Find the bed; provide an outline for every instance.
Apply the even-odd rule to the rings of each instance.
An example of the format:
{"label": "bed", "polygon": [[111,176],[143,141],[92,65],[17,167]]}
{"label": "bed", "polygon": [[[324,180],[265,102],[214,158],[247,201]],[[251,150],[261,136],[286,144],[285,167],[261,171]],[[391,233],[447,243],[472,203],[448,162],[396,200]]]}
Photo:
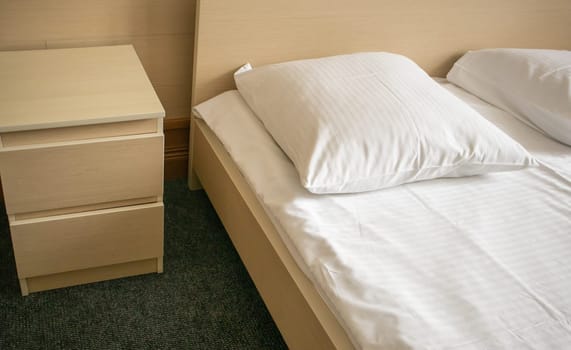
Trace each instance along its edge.
{"label": "bed", "polygon": [[[362,1],[355,3],[316,1],[283,2],[245,1],[204,1],[198,3],[194,69],[193,105],[233,87],[232,72],[246,61],[258,64],[366,50],[384,50],[402,53],[412,58],[433,75],[444,75],[454,60],[466,50],[489,46],[521,46],[566,48],[571,31],[569,21],[571,8],[565,1],[529,2],[508,1],[501,4],[485,2],[459,4],[451,1],[430,1],[419,5],[412,2]],[[191,188],[204,187],[260,293],[290,348],[355,348],[355,340],[328,305],[328,301],[310,280],[283,239],[275,222],[270,216],[254,190],[217,136],[203,121],[193,118],[191,132],[191,156],[189,184]],[[557,155],[547,154],[545,160],[561,164]],[[334,34],[336,40],[326,40]],[[561,172],[568,171],[563,164]],[[541,33],[536,30],[541,23]],[[563,150],[563,161],[567,155]]]}

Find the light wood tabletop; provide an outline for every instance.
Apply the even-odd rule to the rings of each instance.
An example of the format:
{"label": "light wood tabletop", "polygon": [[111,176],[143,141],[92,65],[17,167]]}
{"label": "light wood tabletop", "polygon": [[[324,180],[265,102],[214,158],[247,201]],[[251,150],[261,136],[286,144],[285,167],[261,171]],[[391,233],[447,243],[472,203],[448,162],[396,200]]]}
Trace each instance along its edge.
{"label": "light wood tabletop", "polygon": [[149,81],[133,47],[129,45],[86,48],[0,52],[0,132],[7,132],[51,128],[164,117],[165,112]]}

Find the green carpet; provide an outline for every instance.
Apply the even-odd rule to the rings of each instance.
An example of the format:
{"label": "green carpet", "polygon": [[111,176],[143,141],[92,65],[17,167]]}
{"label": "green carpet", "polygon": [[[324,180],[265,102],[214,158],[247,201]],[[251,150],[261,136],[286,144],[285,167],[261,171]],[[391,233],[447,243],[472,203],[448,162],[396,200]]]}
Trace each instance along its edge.
{"label": "green carpet", "polygon": [[206,196],[202,191],[190,192],[182,179],[165,183],[165,242],[164,273],[134,277],[32,294],[21,298],[6,217],[0,218],[0,349],[259,349],[282,349],[287,348]]}

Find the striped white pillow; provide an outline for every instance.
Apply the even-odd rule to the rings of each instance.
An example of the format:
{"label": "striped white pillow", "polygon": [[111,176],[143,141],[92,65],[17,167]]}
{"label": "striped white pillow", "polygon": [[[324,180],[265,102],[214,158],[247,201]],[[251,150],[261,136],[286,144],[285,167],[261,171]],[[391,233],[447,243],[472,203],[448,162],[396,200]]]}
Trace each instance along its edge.
{"label": "striped white pillow", "polygon": [[252,69],[235,75],[238,90],[275,140],[295,165],[304,187],[315,193],[343,193],[375,190],[415,181],[444,177],[456,177],[519,169],[536,163],[521,146],[468,106],[434,82],[424,71],[408,58],[396,54],[380,53],[363,53],[281,63]]}
{"label": "striped white pillow", "polygon": [[512,113],[524,122],[540,130],[549,136],[563,143],[571,146],[571,51],[558,50],[499,48],[497,49],[486,49],[468,52],[457,61],[447,76],[448,80],[484,100]]}

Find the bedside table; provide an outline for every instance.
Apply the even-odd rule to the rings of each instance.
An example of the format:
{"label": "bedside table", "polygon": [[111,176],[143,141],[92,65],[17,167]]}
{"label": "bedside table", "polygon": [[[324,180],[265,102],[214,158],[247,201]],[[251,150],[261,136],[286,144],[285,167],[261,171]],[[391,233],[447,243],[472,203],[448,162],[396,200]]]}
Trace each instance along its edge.
{"label": "bedside table", "polygon": [[165,113],[132,46],[107,47],[7,52],[0,52],[0,172],[20,285],[22,294],[140,274],[163,272],[163,157],[164,139],[162,121]]}

